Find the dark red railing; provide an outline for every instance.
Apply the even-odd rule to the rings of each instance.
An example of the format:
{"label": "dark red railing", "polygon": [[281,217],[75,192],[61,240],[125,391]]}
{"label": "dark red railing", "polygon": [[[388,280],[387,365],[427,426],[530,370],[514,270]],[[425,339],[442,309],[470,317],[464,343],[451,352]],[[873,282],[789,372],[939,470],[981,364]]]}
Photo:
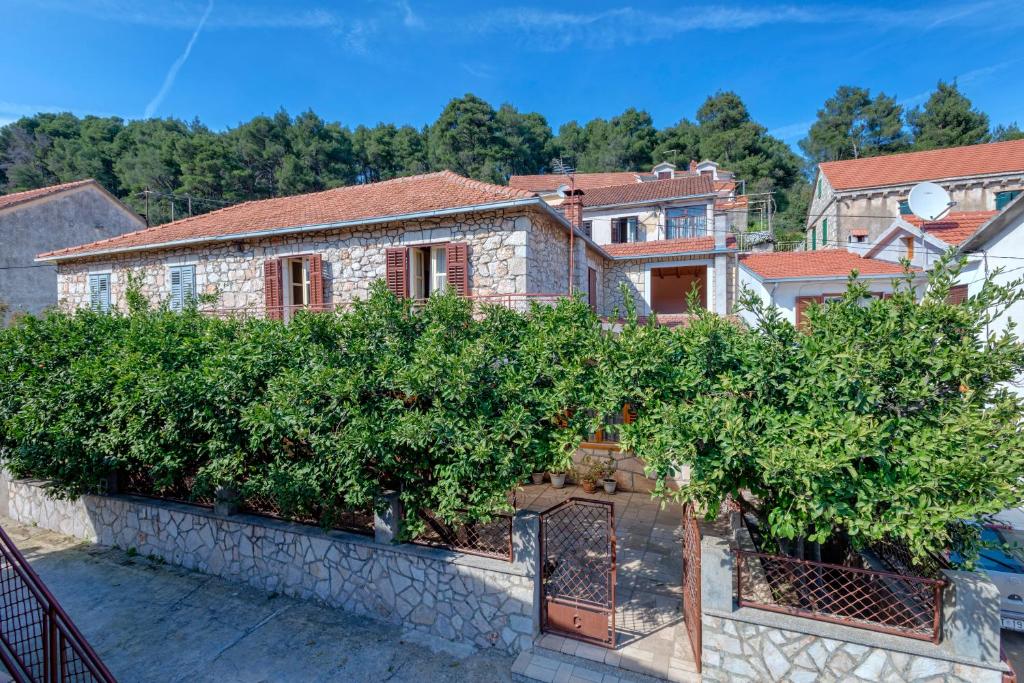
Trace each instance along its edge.
{"label": "dark red railing", "polygon": [[426,525],[425,531],[412,541],[416,544],[443,548],[464,553],[495,558],[511,562],[513,558],[513,518],[509,515],[500,513],[493,516],[491,520],[486,522],[470,522],[458,524],[447,524],[431,511],[420,511],[419,516]]}
{"label": "dark red railing", "polygon": [[682,573],[683,607],[684,619],[698,673],[701,671],[702,635],[701,580],[701,532],[694,503],[689,503],[684,506],[683,516]]}
{"label": "dark red railing", "polygon": [[99,658],[46,587],[4,530],[0,528],[0,660],[15,681],[30,683],[116,683],[113,676]]}
{"label": "dark red railing", "polygon": [[737,550],[737,601],[740,606],[785,613],[933,642],[940,641],[943,580],[810,561],[756,552]]}

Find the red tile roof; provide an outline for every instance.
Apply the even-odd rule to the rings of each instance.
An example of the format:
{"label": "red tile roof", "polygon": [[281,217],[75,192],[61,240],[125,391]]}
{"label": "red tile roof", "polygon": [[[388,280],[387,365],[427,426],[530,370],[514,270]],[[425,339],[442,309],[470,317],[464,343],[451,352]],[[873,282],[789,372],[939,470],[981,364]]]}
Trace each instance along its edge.
{"label": "red tile roof", "polygon": [[858,237],[867,237],[869,234],[869,230],[866,228],[852,228],[850,231],[850,235]]}
{"label": "red tile roof", "polygon": [[[601,249],[610,256],[614,258],[644,258],[662,255],[669,255],[690,252],[709,252],[714,250],[714,238],[710,236],[702,237],[687,238],[618,244],[609,244],[601,245]],[[735,238],[730,235],[727,239],[727,248],[732,249],[736,246]]]}
{"label": "red tile roof", "polygon": [[606,187],[583,191],[583,207],[607,206],[655,200],[714,194],[712,182],[709,178],[700,176],[686,176],[686,177]]}
{"label": "red tile roof", "polygon": [[97,181],[90,178],[66,183],[4,195],[0,195],[0,209],[4,209],[13,206],[90,184],[98,185]]}
{"label": "red tile roof", "polygon": [[983,224],[999,213],[998,211],[975,211],[973,212],[952,212],[945,217],[938,221],[926,222],[914,215],[903,216],[904,220],[934,236],[951,246],[959,246]]}
{"label": "red tile roof", "polygon": [[[584,190],[638,182],[638,172],[625,172],[577,173],[574,177],[576,189]],[[509,187],[537,192],[547,192],[556,190],[563,185],[569,185],[569,180],[565,175],[557,174],[539,174],[535,175],[512,175],[509,180]]]}
{"label": "red tile roof", "polygon": [[1024,172],[1024,139],[1017,140],[866,158],[821,163],[819,167],[834,189],[839,190],[882,186],[911,184],[922,181],[1016,172]]}
{"label": "red tile roof", "polygon": [[41,254],[39,258],[77,256],[97,252],[113,252],[186,241],[229,239],[233,236],[281,229],[383,219],[417,213],[473,207],[506,201],[536,198],[533,193],[468,179],[447,171],[367,184],[343,187],[314,193],[247,202],[205,214],[83,245]]}
{"label": "red tile roof", "polygon": [[764,280],[769,280],[830,277],[845,277],[855,270],[861,275],[869,276],[880,275],[898,275],[904,272],[901,264],[861,257],[844,249],[824,249],[813,251],[760,253],[741,256],[741,264]]}

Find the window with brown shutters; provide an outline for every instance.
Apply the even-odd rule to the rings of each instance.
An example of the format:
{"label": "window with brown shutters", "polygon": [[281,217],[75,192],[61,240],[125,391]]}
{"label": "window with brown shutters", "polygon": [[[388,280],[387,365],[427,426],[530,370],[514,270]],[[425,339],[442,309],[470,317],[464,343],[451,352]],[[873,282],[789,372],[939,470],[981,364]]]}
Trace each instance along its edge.
{"label": "window with brown shutters", "polygon": [[326,304],[324,294],[323,265],[322,256],[318,254],[309,255],[307,262],[309,277],[309,306],[311,310],[317,311],[326,309]]}
{"label": "window with brown shutters", "polygon": [[266,318],[279,320],[283,319],[283,302],[282,291],[281,262],[277,259],[271,259],[264,262],[265,294]]}
{"label": "window with brown shutters", "polygon": [[950,304],[957,305],[963,304],[968,298],[968,285],[957,285],[950,288],[946,301]]}
{"label": "window with brown shutters", "polygon": [[408,247],[386,248],[386,284],[389,290],[399,297],[407,299],[409,292],[409,278],[408,273],[409,251]]}
{"label": "window with brown shutters", "polygon": [[447,284],[455,289],[456,293],[461,296],[470,296],[470,290],[468,254],[468,244],[463,242],[454,242],[446,245]]}

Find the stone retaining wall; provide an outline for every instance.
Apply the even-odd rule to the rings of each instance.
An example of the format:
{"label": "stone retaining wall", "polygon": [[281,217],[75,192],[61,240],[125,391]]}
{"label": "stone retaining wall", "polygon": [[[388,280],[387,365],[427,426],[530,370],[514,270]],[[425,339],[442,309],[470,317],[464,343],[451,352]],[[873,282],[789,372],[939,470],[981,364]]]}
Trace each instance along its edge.
{"label": "stone retaining wall", "polygon": [[141,555],[158,557],[169,563],[290,596],[315,599],[329,605],[395,623],[423,633],[482,648],[495,648],[511,654],[530,647],[538,628],[535,564],[527,560],[536,552],[536,540],[517,539],[521,557],[513,563],[410,545],[385,545],[355,534],[322,531],[318,528],[247,515],[221,517],[204,508],[127,496],[86,496],[74,501],[53,500],[39,482],[8,481],[8,514],[12,519],[109,546],[133,549]]}

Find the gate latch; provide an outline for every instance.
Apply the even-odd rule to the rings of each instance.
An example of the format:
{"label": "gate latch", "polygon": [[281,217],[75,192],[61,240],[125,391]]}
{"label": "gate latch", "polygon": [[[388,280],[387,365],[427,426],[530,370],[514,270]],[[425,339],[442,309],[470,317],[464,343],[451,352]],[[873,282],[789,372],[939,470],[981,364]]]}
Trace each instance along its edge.
{"label": "gate latch", "polygon": [[573,620],[573,624],[576,629],[582,629],[583,625],[582,620],[578,613],[574,615]]}

